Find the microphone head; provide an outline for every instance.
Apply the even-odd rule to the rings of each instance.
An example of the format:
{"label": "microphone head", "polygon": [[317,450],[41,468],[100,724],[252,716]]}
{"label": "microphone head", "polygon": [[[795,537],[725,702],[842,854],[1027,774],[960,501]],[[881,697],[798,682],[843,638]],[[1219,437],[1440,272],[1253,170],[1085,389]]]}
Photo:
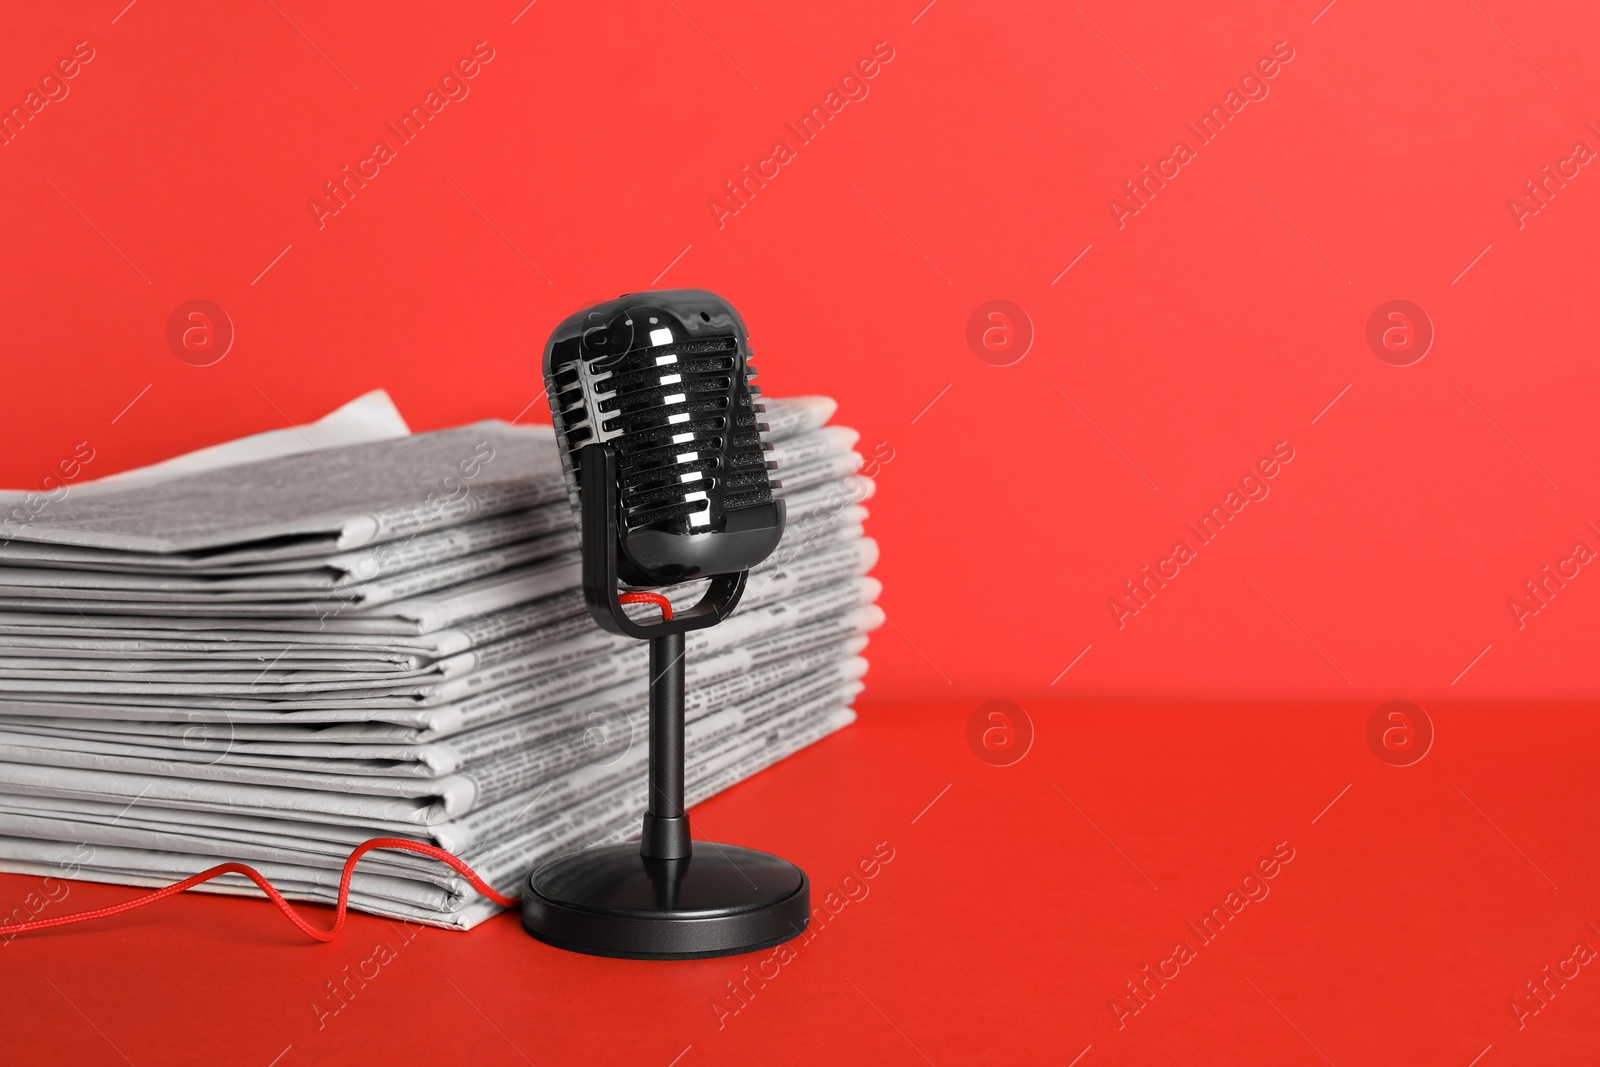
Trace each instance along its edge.
{"label": "microphone head", "polygon": [[572,504],[580,524],[584,494],[609,490],[583,484],[579,454],[590,445],[610,449],[615,457],[619,579],[630,586],[654,586],[747,570],[774,550],[784,528],[784,503],[774,498],[768,451],[745,325],[731,304],[704,289],[631,293],[573,314],[557,327],[546,345],[543,372]]}

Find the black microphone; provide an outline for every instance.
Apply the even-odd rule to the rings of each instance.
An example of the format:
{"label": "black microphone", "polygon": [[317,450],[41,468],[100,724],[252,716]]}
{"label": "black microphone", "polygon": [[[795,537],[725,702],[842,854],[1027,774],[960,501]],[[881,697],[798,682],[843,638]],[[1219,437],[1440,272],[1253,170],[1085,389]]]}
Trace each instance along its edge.
{"label": "black microphone", "polygon": [[[749,569],[772,553],[784,531],[784,504],[776,498],[745,323],[727,301],[703,289],[632,293],[571,315],[556,328],[546,346],[543,368],[555,430],[581,538],[583,590],[595,623],[611,632],[649,641],[649,799],[639,845],[602,846],[559,857],[533,871],[523,894],[522,924],[535,938],[569,950],[625,958],[701,958],[745,952],[778,944],[803,932],[809,920],[809,884],[803,870],[777,857],[732,845],[706,843],[695,849],[684,809],[684,634],[726,619],[741,597]],[[678,613],[663,605],[659,622],[630,616],[623,606],[646,591],[703,579],[707,582],[698,603]]]}

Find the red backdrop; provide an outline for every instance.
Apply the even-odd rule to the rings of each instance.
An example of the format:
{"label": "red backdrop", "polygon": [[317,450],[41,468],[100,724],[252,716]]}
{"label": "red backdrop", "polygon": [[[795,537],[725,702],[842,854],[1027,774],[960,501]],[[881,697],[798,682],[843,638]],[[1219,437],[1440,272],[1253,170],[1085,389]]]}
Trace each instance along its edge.
{"label": "red backdrop", "polygon": [[[1594,428],[1595,241],[1600,75],[1589,61],[1600,17],[1593,5],[1335,0],[1215,5],[820,3],[774,9],[704,0],[602,6],[562,2],[335,6],[289,0],[241,5],[100,0],[9,12],[0,33],[5,371],[0,485],[35,486],[87,441],[86,478],[324,412],[369,387],[387,387],[417,429],[492,416],[543,418],[536,353],[555,321],[583,304],[649,285],[709,287],[730,297],[749,321],[769,391],[830,393],[882,462],[872,519],[892,626],[873,646],[872,696],[1028,699],[1039,695],[1341,698],[1560,697],[1589,693],[1600,610]],[[178,358],[167,321],[191,299],[220,306],[236,335],[220,362]],[[1391,299],[1415,305],[1373,345],[1368,320]],[[1209,544],[1189,529],[1216,505],[1228,521]],[[1021,310],[968,326],[995,299]],[[1272,478],[1240,480],[1278,449]]]}

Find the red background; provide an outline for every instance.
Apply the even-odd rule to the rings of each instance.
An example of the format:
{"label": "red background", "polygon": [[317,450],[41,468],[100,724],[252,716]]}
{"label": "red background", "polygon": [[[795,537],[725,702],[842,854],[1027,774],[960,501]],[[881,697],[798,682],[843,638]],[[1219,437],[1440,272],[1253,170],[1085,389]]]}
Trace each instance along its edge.
{"label": "red background", "polygon": [[[1582,140],[1600,150],[1596,7],[1483,0],[994,5],[955,0],[762,6],[708,0],[332,6],[287,0],[229,5],[112,0],[13,10],[0,23],[0,104],[18,102],[81,39],[96,55],[0,154],[0,328],[6,341],[0,485],[31,487],[87,440],[92,477],[323,413],[368,388],[385,386],[418,430],[487,417],[544,419],[536,357],[551,326],[581,305],[653,284],[716,289],[744,312],[770,393],[829,393],[884,463],[871,509],[891,623],[873,644],[865,724],[705,809],[812,869],[842,871],[953,777],[987,785],[942,800],[958,821],[885,871],[874,931],[833,949],[903,985],[884,1011],[936,1061],[1106,1052],[1109,995],[1274,841],[1325,831],[1339,841],[1284,872],[1319,887],[1248,934],[1271,966],[1292,968],[1315,1009],[1274,999],[1337,1062],[1463,1063],[1488,1042],[1509,1059],[1507,997],[1570,947],[1594,913],[1595,733],[1575,701],[1593,693],[1600,582],[1586,567],[1520,629],[1508,602],[1582,540],[1599,550],[1594,289],[1600,182],[1587,166],[1521,226],[1507,203]],[[616,1013],[678,1003],[658,986],[735,968],[643,969],[532,954],[508,919],[488,933],[428,939],[479,992],[527,967],[492,1016],[526,1036],[572,1025],[617,1041]],[[1281,440],[1296,457],[1197,559],[1120,629],[1108,603]],[[413,143],[321,227],[309,203],[482,40],[495,55]],[[1108,204],[1282,40],[1295,58],[1121,229]],[[1219,1052],[1276,1021],[1239,982],[1208,987],[1127,1062]],[[719,220],[708,205],[882,41],[895,58],[737,214]],[[982,767],[959,740],[966,711],[991,698],[1034,707],[1039,748],[1014,769]],[[1360,740],[1367,712],[1392,697],[1434,708],[1440,749],[1417,768],[1383,767]],[[281,960],[281,930],[258,955],[232,945],[243,904],[186,900],[197,970],[221,950],[265,983]],[[241,1062],[267,1061],[283,1043],[237,991],[169,978],[167,1010],[263,1030]],[[220,363],[191,367],[167,347],[168,315],[194,298],[224,307],[238,336]],[[1368,349],[1367,318],[1392,298],[1425,308],[1437,336],[1423,360],[1396,368]],[[1024,359],[1003,368],[980,360],[965,340],[973,310],[995,298],[1023,307],[1035,337]],[[1539,1019],[1527,1054],[1562,1058],[1584,1032],[1591,1058],[1597,993],[1577,987]],[[798,992],[741,1040],[811,1042],[838,1004]],[[1104,841],[1054,795],[1054,779],[1162,888],[1095,882]],[[838,1059],[910,1053],[874,1014]],[[49,940],[92,960],[112,941],[89,931]],[[131,957],[107,974],[101,1011],[141,973]],[[1110,700],[1231,702],[1179,716]],[[1354,789],[1314,828],[1301,823],[1350,781]],[[1110,938],[1102,964],[1086,960],[1075,938]],[[566,967],[588,1007],[546,985]],[[690,1036],[647,1046],[664,1064]],[[152,1011],[129,993],[129,1027]]]}

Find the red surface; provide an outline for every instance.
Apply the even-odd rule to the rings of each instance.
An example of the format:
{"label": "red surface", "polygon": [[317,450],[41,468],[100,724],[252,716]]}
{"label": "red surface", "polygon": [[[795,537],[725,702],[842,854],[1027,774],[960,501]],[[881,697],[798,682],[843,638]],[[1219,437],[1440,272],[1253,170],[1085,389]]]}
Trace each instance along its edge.
{"label": "red surface", "polygon": [[[340,942],[311,944],[268,903],[189,896],[92,926],[0,942],[0,994],[10,1006],[7,1045],[16,1062],[212,1064],[477,1063],[670,1064],[751,1063],[1067,1063],[1092,1044],[1079,1064],[1408,1064],[1464,1067],[1489,1047],[1479,1066],[1592,1064],[1600,1053],[1600,961],[1588,964],[1519,1029],[1511,1001],[1582,942],[1600,949],[1600,863],[1592,816],[1600,801],[1593,757],[1600,730],[1590,713],[1548,707],[1508,725],[1504,707],[1472,707],[1435,715],[1435,747],[1410,768],[1380,763],[1365,745],[1366,706],[1201,706],[1033,705],[1034,747],[1013,767],[988,766],[966,747],[967,705],[874,706],[850,729],[695,810],[696,833],[775,850],[806,867],[820,903],[829,891],[856,894],[727,1018],[712,1005],[738,1006],[725,987],[773,955],[667,964],[588,959],[534,943],[507,914],[466,935],[424,930],[408,942],[398,924],[353,914]],[[1284,841],[1295,858],[1121,1030],[1110,1003],[1197,923]],[[337,1014],[321,1017],[327,984],[374,957],[381,942],[394,956]],[[75,883],[61,908],[104,904],[134,891]],[[870,879],[844,882],[883,842],[894,857]],[[0,876],[0,901],[12,906],[38,880]]]}
{"label": "red surface", "polygon": [[[721,1033],[708,1005],[737,966],[651,967],[578,959],[528,944],[507,919],[469,936],[422,935],[321,1033],[307,1005],[391,925],[323,949],[295,942],[266,905],[186,899],[107,931],[85,929],[1,949],[12,1036],[41,1059],[134,1062],[367,1058],[516,1061],[501,1033],[535,1063],[612,1054],[617,1062],[734,1061],[790,1049],[794,1060],[990,1060],[1163,1062],[1319,1062],[1295,1026],[1334,1062],[1468,1064],[1593,1060],[1598,977],[1586,970],[1519,1034],[1508,998],[1595,932],[1593,649],[1600,632],[1600,581],[1585,561],[1599,546],[1595,268],[1600,182],[1573,143],[1600,150],[1600,7],[1482,0],[1003,5],[954,0],[756,6],[713,0],[362,5],[98,1],[27,6],[0,15],[0,104],[19,102],[81,40],[95,55],[0,153],[0,333],[5,339],[0,485],[40,485],[53,470],[102,475],[236,435],[315,417],[369,387],[386,386],[418,429],[490,416],[543,418],[535,356],[552,324],[581,305],[651,284],[715,288],[745,313],[770,391],[831,393],[878,462],[872,521],[891,624],[873,644],[869,701],[956,701],[869,714],[863,724],[705,809],[707,830],[793,855],[824,884],[888,839],[898,858]],[[1119,1033],[1109,999],[1281,840],[1298,850],[1270,892]],[[1123,626],[1109,604],[1282,441],[1295,456]],[[494,57],[334,215],[308,206],[480,42]],[[1134,215],[1108,204],[1153,166],[1280,42],[1294,57]],[[995,698],[1034,708],[1039,746],[1014,768],[986,767],[964,748],[964,715]],[[1384,766],[1362,741],[1372,707],[1395,697],[1423,702],[1440,726],[1436,751],[1412,768]],[[1368,316],[1395,298],[1424,307],[1436,334],[1424,359],[1394,367],[1367,346]],[[995,367],[968,348],[969,319],[992,299],[1024,308],[1033,342],[1020,362]],[[223,307],[236,336],[220,362],[173,354],[167,320],[192,299]],[[771,170],[775,141],[875,51],[887,56],[820,135]],[[708,206],[747,164],[772,176],[737,213]],[[1571,176],[1543,202],[1523,191],[1549,165]],[[119,891],[74,885],[73,901],[110,902]],[[950,781],[952,790],[913,827],[909,818]]]}

